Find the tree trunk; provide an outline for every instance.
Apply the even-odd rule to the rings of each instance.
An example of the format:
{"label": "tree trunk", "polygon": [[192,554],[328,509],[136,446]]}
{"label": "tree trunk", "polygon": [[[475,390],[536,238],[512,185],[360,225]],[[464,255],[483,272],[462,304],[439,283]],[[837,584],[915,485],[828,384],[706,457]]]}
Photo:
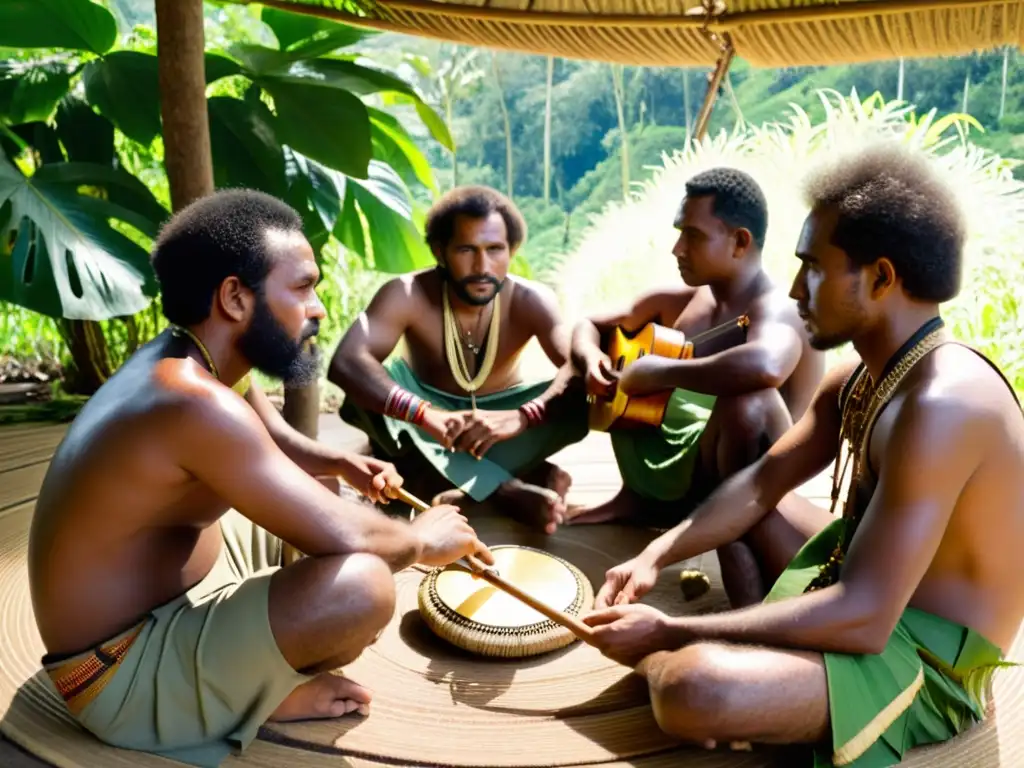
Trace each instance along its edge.
{"label": "tree trunk", "polygon": [[621,167],[623,199],[627,199],[629,194],[630,180],[630,169],[628,136],[624,108],[625,96],[623,82],[623,69],[622,65],[611,65],[614,98],[616,106],[621,145]]}
{"label": "tree trunk", "polygon": [[544,149],[543,168],[544,172],[543,183],[543,200],[546,206],[550,200],[551,168],[551,128],[553,84],[554,56],[548,56],[547,65],[546,98],[544,132]]}
{"label": "tree trunk", "polygon": [[319,389],[319,383],[315,382],[310,385],[302,388],[291,389],[286,387],[284,391],[284,403],[282,411],[282,415],[287,423],[301,433],[314,440],[318,438],[318,427],[320,410]]}
{"label": "tree trunk", "polygon": [[999,120],[1003,119],[1005,115],[1007,87],[1008,75],[1008,66],[1009,60],[1010,48],[1008,45],[1004,50],[1002,68],[1001,91],[999,112],[998,116]]}
{"label": "tree trunk", "polygon": [[158,60],[165,159],[173,211],[177,212],[195,200],[212,193],[214,186],[206,91],[204,44],[203,0],[155,0],[158,44]]}
{"label": "tree trunk", "polygon": [[94,321],[70,320],[60,320],[59,327],[72,359],[73,369],[65,377],[64,386],[68,394],[93,395],[113,373],[113,369],[108,348],[101,324]]}
{"label": "tree trunk", "polygon": [[506,160],[507,194],[510,199],[514,199],[514,176],[512,146],[511,125],[510,117],[507,107],[499,70],[496,53],[492,53],[491,62],[496,85],[498,91],[500,107],[502,112],[505,129],[506,143]]}
{"label": "tree trunk", "polygon": [[898,71],[897,96],[898,101],[904,101],[905,73],[905,60],[901,57],[899,60]]}
{"label": "tree trunk", "polygon": [[687,141],[691,139],[693,134],[691,103],[690,81],[689,70],[684,68],[682,71],[683,83],[683,104]]}

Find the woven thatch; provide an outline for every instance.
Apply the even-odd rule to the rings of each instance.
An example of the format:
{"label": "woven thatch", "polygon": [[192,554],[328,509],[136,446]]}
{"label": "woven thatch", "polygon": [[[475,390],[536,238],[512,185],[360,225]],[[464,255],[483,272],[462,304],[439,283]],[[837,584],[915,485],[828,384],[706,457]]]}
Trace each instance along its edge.
{"label": "woven thatch", "polygon": [[[462,43],[523,52],[655,66],[714,65],[720,49],[701,31],[705,23],[711,32],[729,32],[737,55],[756,66],[824,65],[891,58],[954,55],[1024,42],[1024,0],[715,0],[720,12],[708,21],[701,0],[251,0],[266,5],[304,11],[378,28]],[[368,10],[360,17],[352,16],[349,10],[357,6]]]}

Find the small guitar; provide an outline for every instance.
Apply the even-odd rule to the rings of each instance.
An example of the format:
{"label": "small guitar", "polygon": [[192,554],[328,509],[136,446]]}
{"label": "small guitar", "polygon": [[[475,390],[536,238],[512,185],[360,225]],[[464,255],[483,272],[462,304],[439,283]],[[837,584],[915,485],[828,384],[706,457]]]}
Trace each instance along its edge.
{"label": "small guitar", "polygon": [[[744,315],[713,328],[688,340],[683,332],[651,322],[631,334],[618,327],[611,338],[607,352],[615,370],[621,373],[627,366],[646,355],[654,355],[675,359],[690,359],[712,355],[746,342],[749,318]],[[616,387],[613,398],[590,397],[589,416],[590,428],[598,431],[661,426],[673,390],[640,396],[627,396]]]}

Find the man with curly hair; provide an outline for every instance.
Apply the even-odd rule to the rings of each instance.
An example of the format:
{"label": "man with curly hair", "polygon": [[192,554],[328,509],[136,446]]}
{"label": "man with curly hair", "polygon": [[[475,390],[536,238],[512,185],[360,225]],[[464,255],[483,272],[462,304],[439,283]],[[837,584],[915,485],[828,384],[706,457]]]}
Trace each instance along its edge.
{"label": "man with curly hair", "polygon": [[[611,431],[611,440],[623,479],[622,491],[611,501],[573,516],[572,524],[632,518],[638,522],[669,527],[686,515],[718,484],[758,458],[804,412],[824,372],[824,355],[812,349],[795,304],[764,270],[761,259],[768,226],[767,202],[759,185],[749,174],[733,168],[716,167],[693,176],[686,184],[686,194],[674,223],[680,234],[673,249],[683,284],[661,287],[639,298],[628,308],[584,320],[574,329],[573,357],[579,371],[584,371],[589,393],[607,396],[616,386],[631,396],[673,391],[661,427]],[[648,355],[617,374],[606,352],[608,336],[619,327],[629,334],[650,322],[679,329],[689,338],[743,315],[750,319],[746,342],[716,354],[684,361]],[[738,544],[720,551],[724,578],[738,593],[756,568],[749,550]]]}
{"label": "man with curly hair", "polygon": [[[881,143],[814,174],[808,185],[809,212],[796,251],[801,265],[791,290],[817,349],[830,349],[850,341],[859,357],[828,372],[805,415],[760,459],[728,480],[688,519],[653,542],[640,556],[609,571],[594,614],[587,618],[604,653],[633,666],[648,679],[656,718],[666,731],[697,743],[736,741],[811,745],[815,764],[881,768],[899,763],[909,749],[950,739],[985,717],[989,679],[1013,644],[1024,616],[1024,594],[1018,566],[1024,538],[1024,420],[1016,395],[995,363],[949,336],[939,306],[959,293],[964,228],[954,197],[924,158],[901,145]],[[662,568],[740,538],[755,547],[768,593],[760,605],[713,615],[672,618],[634,602],[650,590]],[[850,489],[830,513],[796,497],[792,491],[834,461],[837,502],[844,475]]]}
{"label": "man with curly hair", "polygon": [[[514,204],[501,193],[484,186],[453,188],[435,203],[426,220],[426,239],[436,259],[437,267],[395,278],[381,288],[342,339],[331,362],[328,378],[347,394],[340,416],[367,433],[375,452],[405,465],[407,480],[421,483],[437,504],[494,498],[499,507],[550,534],[563,519],[570,475],[546,460],[560,449],[583,438],[587,432],[586,404],[582,386],[570,386],[571,368],[568,364],[570,329],[562,319],[553,292],[538,283],[510,274],[511,262],[526,236],[526,224]],[[560,373],[550,381],[526,382],[519,359],[534,338]],[[405,341],[405,355],[389,360],[401,340]]]}

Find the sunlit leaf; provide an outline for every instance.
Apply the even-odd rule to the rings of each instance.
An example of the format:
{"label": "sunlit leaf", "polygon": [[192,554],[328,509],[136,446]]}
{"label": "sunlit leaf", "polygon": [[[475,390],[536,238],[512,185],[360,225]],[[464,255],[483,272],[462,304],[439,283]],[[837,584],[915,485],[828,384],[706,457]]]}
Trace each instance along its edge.
{"label": "sunlit leaf", "polygon": [[308,56],[321,55],[343,47],[352,45],[370,36],[378,34],[376,30],[355,27],[308,15],[264,7],[261,12],[261,20],[271,28],[277,39],[281,50]]}
{"label": "sunlit leaf", "polygon": [[31,62],[22,62],[11,60],[0,63],[0,119],[11,125],[48,120],[59,102],[67,93],[70,85],[71,73],[65,61]]}
{"label": "sunlit leaf", "polygon": [[0,244],[14,243],[0,275],[0,298],[49,316],[73,319],[101,320],[135,313],[145,308],[157,289],[146,251],[112,228],[107,219],[118,215],[117,207],[97,198],[87,199],[64,183],[28,178],[4,159],[0,158],[0,208],[9,202],[11,213],[0,239]]}
{"label": "sunlit leaf", "polygon": [[115,17],[100,4],[86,0],[1,0],[0,5],[0,46],[23,49],[30,48],[59,48],[90,51],[97,54],[104,54],[113,47],[117,38],[117,27]]}

